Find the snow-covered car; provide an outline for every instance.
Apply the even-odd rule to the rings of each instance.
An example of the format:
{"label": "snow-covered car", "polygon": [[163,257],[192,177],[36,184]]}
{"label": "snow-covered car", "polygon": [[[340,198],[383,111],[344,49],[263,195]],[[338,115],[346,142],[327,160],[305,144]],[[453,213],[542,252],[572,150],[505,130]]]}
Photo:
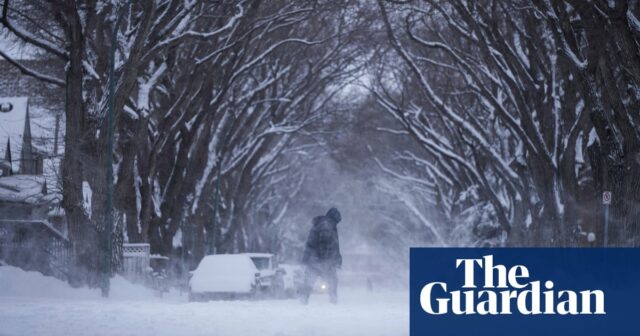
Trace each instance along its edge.
{"label": "snow-covered car", "polygon": [[301,289],[303,284],[304,278],[304,269],[301,265],[291,264],[279,264],[278,269],[282,270],[282,275],[284,287],[285,294],[289,297],[293,297],[297,295]]}
{"label": "snow-covered car", "polygon": [[284,286],[283,273],[282,269],[276,267],[273,254],[269,253],[243,253],[242,255],[248,256],[254,264],[259,272],[257,285],[259,290],[258,294],[269,297],[281,297],[284,292]]}
{"label": "snow-covered car", "polygon": [[254,298],[261,287],[260,272],[252,260],[248,255],[238,254],[221,254],[219,255],[209,255],[204,257],[195,270],[191,272],[191,277],[189,281],[189,301],[220,300],[245,299]]}

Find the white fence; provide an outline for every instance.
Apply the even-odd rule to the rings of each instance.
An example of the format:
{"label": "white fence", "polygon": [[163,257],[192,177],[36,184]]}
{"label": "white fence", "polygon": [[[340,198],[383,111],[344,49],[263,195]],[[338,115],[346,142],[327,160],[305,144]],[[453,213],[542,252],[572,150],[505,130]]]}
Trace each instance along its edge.
{"label": "white fence", "polygon": [[135,244],[123,244],[123,267],[124,277],[134,282],[143,282],[145,281],[150,270],[150,245],[146,243],[139,243]]}

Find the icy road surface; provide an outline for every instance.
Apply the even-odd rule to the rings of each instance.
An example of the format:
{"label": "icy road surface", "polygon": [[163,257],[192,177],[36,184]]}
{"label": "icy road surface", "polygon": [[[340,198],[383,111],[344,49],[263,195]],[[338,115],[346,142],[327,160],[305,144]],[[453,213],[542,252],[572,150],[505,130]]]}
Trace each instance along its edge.
{"label": "icy road surface", "polygon": [[[113,299],[101,299],[96,291],[71,289],[59,296],[41,287],[29,292],[15,287],[0,291],[0,335],[177,335],[258,336],[313,335],[323,336],[333,335],[408,335],[408,295],[403,292],[391,292],[387,291],[370,293],[362,290],[341,290],[339,305],[329,304],[327,296],[312,295],[309,306],[303,306],[295,300],[250,302],[246,301],[191,303],[177,293],[173,293],[162,299],[138,294],[136,299],[126,299],[136,287],[131,286],[124,293],[116,287]],[[0,288],[8,279],[0,272]],[[54,290],[59,288],[49,286]]]}

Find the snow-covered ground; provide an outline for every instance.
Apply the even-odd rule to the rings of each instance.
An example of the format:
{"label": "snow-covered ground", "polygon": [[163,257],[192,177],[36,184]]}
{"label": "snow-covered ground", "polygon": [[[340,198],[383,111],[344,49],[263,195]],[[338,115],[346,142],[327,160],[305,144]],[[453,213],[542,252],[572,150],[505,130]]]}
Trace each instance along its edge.
{"label": "snow-covered ground", "polygon": [[24,272],[15,268],[6,266],[0,268],[0,335],[215,335],[219,336],[290,335],[408,335],[408,294],[404,292],[382,291],[371,293],[355,289],[341,289],[339,305],[331,305],[326,296],[313,295],[309,306],[302,306],[296,300],[250,302],[244,301],[225,302],[189,303],[184,295],[174,292],[159,298],[152,292],[118,278],[113,281],[111,299],[101,299],[98,290],[74,289],[59,281],[34,272]]}

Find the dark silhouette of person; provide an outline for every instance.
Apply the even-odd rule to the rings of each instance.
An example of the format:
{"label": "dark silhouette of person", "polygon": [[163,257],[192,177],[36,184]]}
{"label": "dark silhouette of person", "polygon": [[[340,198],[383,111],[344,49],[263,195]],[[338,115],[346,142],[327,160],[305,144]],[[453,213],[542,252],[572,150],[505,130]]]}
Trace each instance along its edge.
{"label": "dark silhouette of person", "polygon": [[327,283],[331,303],[337,303],[337,287],[338,283],[337,274],[337,269],[342,266],[342,257],[340,253],[339,240],[337,228],[337,224],[341,221],[341,213],[335,208],[331,208],[326,215],[316,217],[312,220],[313,225],[310,231],[306,244],[303,256],[302,263],[306,266],[305,271],[305,280],[303,285],[301,301],[305,304],[307,304],[314,285],[318,277],[324,279]]}

